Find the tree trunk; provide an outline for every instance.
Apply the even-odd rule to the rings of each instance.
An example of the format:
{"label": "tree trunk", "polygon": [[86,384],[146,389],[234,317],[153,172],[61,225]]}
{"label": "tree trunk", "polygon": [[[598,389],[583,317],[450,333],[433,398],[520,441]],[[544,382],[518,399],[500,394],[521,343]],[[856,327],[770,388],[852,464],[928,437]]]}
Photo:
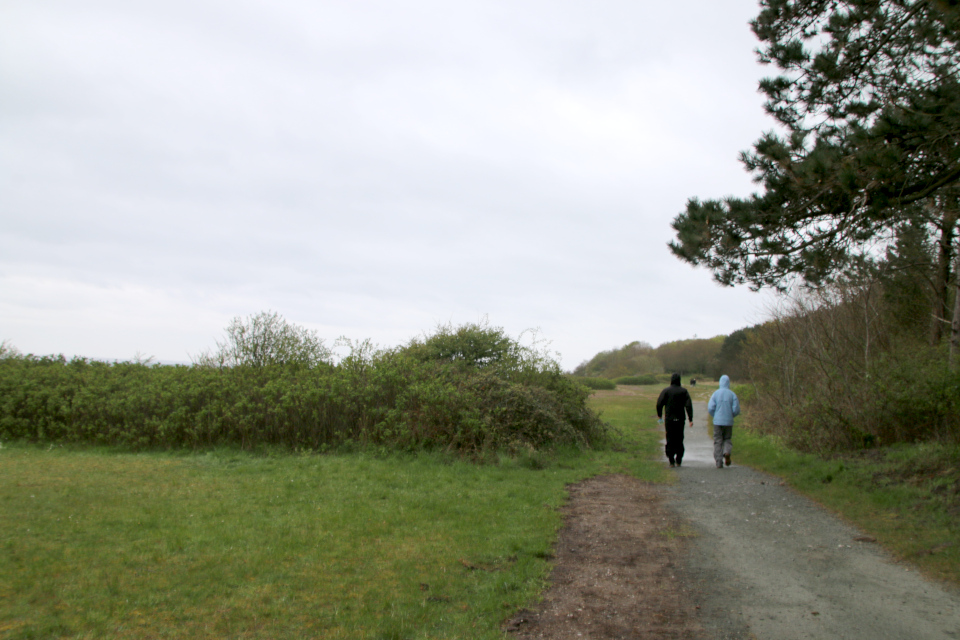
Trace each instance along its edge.
{"label": "tree trunk", "polygon": [[[949,354],[949,365],[952,370],[957,368],[960,357],[960,255],[958,255],[958,264],[954,270],[955,283],[954,302],[954,309],[951,324],[951,330]],[[952,211],[953,220],[956,221],[960,210],[960,195],[953,195],[948,206],[948,211]]]}
{"label": "tree trunk", "polygon": [[956,284],[954,306],[954,310],[951,325],[951,333],[949,355],[949,365],[952,370],[956,370],[958,363],[958,353],[960,353],[960,276],[956,280]]}
{"label": "tree trunk", "polygon": [[940,235],[938,242],[939,250],[934,296],[935,300],[930,338],[931,345],[935,346],[939,344],[943,336],[943,326],[949,317],[949,285],[951,277],[953,258],[953,245],[957,222],[957,209],[952,206],[945,206],[939,225]]}

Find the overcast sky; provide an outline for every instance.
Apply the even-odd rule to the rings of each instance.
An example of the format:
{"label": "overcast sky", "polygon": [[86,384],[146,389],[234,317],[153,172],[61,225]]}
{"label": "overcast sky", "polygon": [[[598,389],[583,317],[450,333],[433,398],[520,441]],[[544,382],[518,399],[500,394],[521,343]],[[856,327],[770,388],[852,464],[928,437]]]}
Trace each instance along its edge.
{"label": "overcast sky", "polygon": [[773,124],[763,113],[756,81],[773,70],[757,65],[748,21],[758,12],[756,0],[696,0],[679,4],[630,0],[391,0],[206,0],[122,1],[12,0],[0,4],[0,336],[24,352],[126,360],[137,354],[181,362],[214,344],[231,318],[270,309],[332,341],[342,335],[393,347],[448,321],[457,324],[487,319],[512,334],[538,327],[569,369],[598,352],[639,339],[651,343],[724,334],[763,319],[769,298],[742,288],[724,288],[669,254],[670,223],[690,199],[749,194],[755,188],[736,157]]}

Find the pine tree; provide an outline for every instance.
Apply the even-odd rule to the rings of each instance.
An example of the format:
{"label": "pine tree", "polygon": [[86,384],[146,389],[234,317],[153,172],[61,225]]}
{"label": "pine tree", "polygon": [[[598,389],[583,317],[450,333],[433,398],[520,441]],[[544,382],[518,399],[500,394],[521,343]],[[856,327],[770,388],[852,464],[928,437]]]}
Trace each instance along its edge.
{"label": "pine tree", "polygon": [[922,224],[940,237],[941,306],[945,304],[960,202],[960,0],[764,0],[752,27],[762,44],[758,52],[761,62],[777,65],[781,74],[761,82],[767,112],[775,118],[781,130],[764,134],[740,159],[764,190],[749,197],[701,201],[693,197],[673,223],[677,236],[670,249],[683,260],[710,268],[719,283],[782,288],[795,276],[815,285],[829,279],[853,261],[877,255],[877,245],[892,241],[893,230],[905,224]]}

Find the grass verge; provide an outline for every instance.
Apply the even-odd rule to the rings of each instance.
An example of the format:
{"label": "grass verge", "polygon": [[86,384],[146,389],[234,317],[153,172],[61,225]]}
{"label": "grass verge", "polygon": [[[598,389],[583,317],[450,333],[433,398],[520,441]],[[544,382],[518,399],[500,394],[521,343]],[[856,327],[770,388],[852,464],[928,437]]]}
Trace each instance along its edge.
{"label": "grass verge", "polygon": [[874,449],[827,458],[790,450],[771,437],[760,435],[748,429],[739,429],[736,438],[737,461],[780,476],[793,487],[834,511],[871,536],[897,557],[914,563],[928,575],[960,586],[960,447],[928,443]]}
{"label": "grass verge", "polygon": [[566,485],[600,473],[628,473],[650,480],[663,480],[663,466],[649,462],[658,443],[652,401],[644,396],[592,398],[590,402],[620,431],[609,450],[533,452],[482,466],[434,454],[374,456],[366,453],[268,456],[223,449],[201,454],[119,453],[103,448],[42,447],[4,443],[0,457],[0,637],[10,640],[32,638],[412,638],[501,638],[500,622],[536,599],[549,572],[552,546],[561,523],[557,508],[567,498]]}

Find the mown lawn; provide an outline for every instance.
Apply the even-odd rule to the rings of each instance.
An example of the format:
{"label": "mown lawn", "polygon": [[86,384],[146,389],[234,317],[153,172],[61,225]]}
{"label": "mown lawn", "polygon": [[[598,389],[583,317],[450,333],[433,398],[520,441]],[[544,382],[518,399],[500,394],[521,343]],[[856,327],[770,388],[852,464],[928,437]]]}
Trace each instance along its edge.
{"label": "mown lawn", "polygon": [[368,453],[254,455],[228,449],[201,453],[123,453],[103,449],[50,447],[3,443],[0,456],[0,638],[471,638],[501,638],[500,623],[516,610],[535,601],[545,583],[567,485],[598,473],[625,472],[649,479],[663,479],[663,466],[649,461],[658,447],[653,406],[648,394],[591,399],[620,433],[606,451],[531,453],[482,465],[436,454],[374,456]]}

